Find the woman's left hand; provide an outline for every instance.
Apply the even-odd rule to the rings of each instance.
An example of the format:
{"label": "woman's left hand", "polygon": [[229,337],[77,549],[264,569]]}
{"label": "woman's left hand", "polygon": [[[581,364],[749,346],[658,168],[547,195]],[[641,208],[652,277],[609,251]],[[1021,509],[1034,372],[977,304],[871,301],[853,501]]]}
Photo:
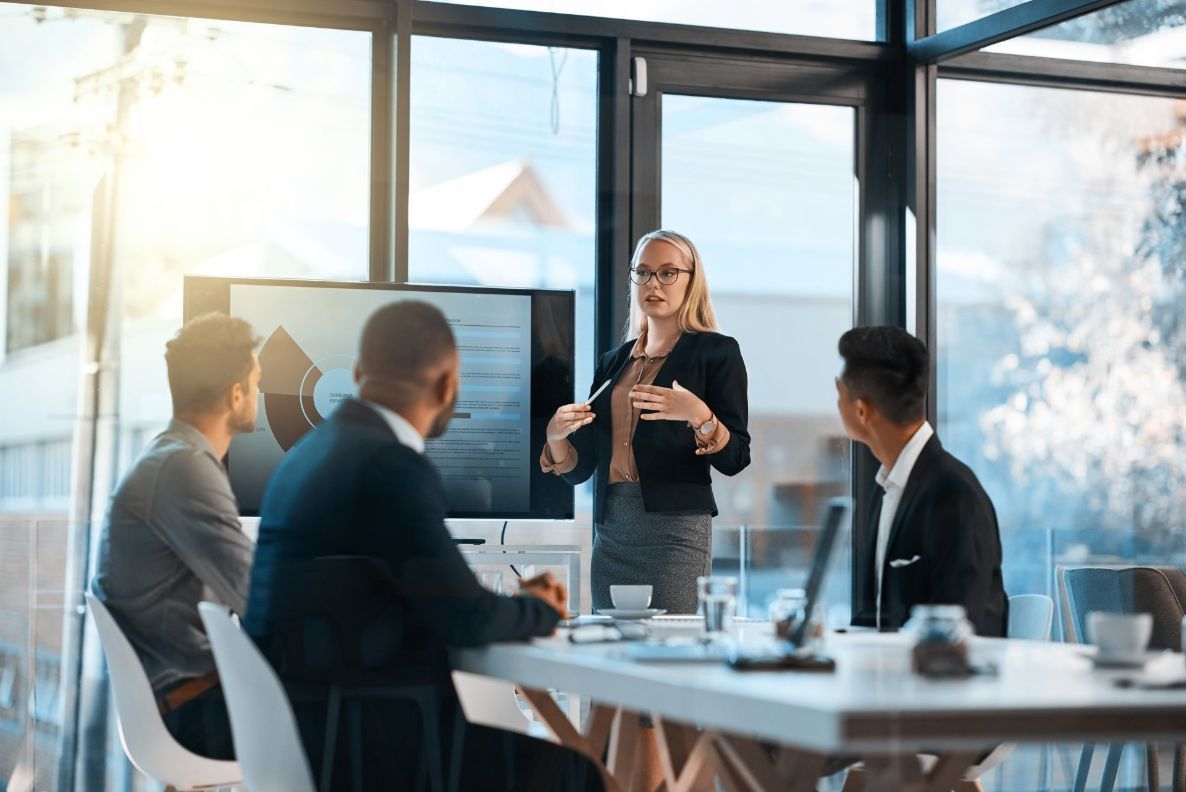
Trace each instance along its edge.
{"label": "woman's left hand", "polygon": [[711,418],[712,412],[700,398],[680,385],[677,381],[673,381],[673,388],[666,388],[648,385],[635,385],[630,395],[634,408],[654,411],[640,414],[641,420],[671,420],[688,422],[694,427],[698,427]]}

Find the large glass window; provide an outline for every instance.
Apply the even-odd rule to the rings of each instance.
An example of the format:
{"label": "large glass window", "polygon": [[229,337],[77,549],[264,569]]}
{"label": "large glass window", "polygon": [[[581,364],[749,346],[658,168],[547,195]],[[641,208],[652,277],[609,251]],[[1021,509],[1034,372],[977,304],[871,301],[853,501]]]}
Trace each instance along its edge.
{"label": "large glass window", "polygon": [[[749,428],[753,438],[751,467],[734,478],[714,474],[714,490],[721,513],[715,524],[714,565],[735,553],[748,574],[746,593],[751,612],[759,616],[778,587],[788,585],[787,567],[806,569],[810,544],[803,529],[815,525],[828,498],[849,493],[849,447],[837,413],[833,379],[840,367],[835,342],[853,324],[857,186],[854,167],[855,110],[845,107],[670,95],[662,103],[662,224],[691,236],[702,252],[713,303],[722,332],[738,339],[749,373]],[[838,564],[830,582],[832,603],[848,603],[847,568]],[[748,526],[737,543],[728,538],[730,529]]]}
{"label": "large glass window", "polygon": [[935,0],[936,24],[936,29],[940,31],[959,26],[1004,9],[1022,4],[1025,0]]}
{"label": "large glass window", "polygon": [[1186,5],[1178,0],[1129,0],[1039,31],[995,45],[987,50],[1053,58],[1174,68],[1186,67]]}
{"label": "large glass window", "polygon": [[[81,603],[77,580],[67,580],[66,550],[86,543],[88,525],[63,521],[70,505],[83,328],[92,309],[110,311],[120,335],[120,355],[103,370],[119,372],[117,406],[114,448],[99,448],[97,498],[169,416],[170,404],[163,362],[164,343],[181,323],[183,274],[277,275],[361,279],[368,273],[370,93],[370,37],[361,33],[0,3],[0,179],[1,327],[4,354],[0,361],[0,512],[4,569],[23,568],[41,545],[36,574],[6,576],[0,591],[0,612],[36,612],[0,623],[0,648],[12,673],[0,674],[0,778],[22,778],[37,788],[54,788],[59,731],[71,717],[60,683],[75,684],[77,668],[64,664],[62,617]],[[124,765],[118,743],[107,745],[116,778]],[[101,727],[106,713],[99,711],[87,728]],[[99,779],[87,779],[77,787],[100,788]]]}
{"label": "large glass window", "polygon": [[867,40],[876,39],[877,3],[873,0],[787,0],[775,3],[764,0],[735,0],[726,4],[709,0],[652,0],[642,3],[631,0],[600,0],[596,2],[574,3],[564,0],[443,0],[466,5],[494,6],[512,9],[586,15],[630,20],[698,25],[708,27]]}
{"label": "large glass window", "polygon": [[[409,210],[409,277],[413,282],[570,289],[576,294],[575,380],[578,397],[587,393],[594,366],[593,293],[596,259],[596,159],[597,53],[585,50],[425,37],[412,38],[411,155]],[[591,544],[592,483],[576,489],[576,531],[545,524],[516,524],[506,537],[506,543]],[[470,525],[463,532],[480,535],[485,527]],[[488,526],[490,539],[498,539],[497,526]],[[537,464],[538,449],[533,449],[531,464]]]}
{"label": "large glass window", "polygon": [[1050,592],[1054,565],[1145,560],[1183,566],[1182,526],[1186,516],[1186,330],[1182,317],[1186,227],[1182,222],[1186,175],[1181,157],[1181,119],[1176,100],[944,80],[938,92],[938,358],[939,432],[948,448],[975,470],[997,507],[1005,550],[1005,583],[1009,593]]}

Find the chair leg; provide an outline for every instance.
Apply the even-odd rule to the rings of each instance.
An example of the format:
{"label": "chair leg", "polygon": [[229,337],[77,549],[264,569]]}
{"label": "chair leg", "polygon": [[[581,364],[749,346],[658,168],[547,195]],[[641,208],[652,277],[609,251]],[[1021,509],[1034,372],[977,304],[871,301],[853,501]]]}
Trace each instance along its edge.
{"label": "chair leg", "polygon": [[466,721],[460,704],[457,704],[454,722],[448,783],[449,783],[449,792],[459,792],[460,778],[465,737]]}
{"label": "chair leg", "polygon": [[436,707],[437,703],[436,695],[428,694],[418,699],[420,706],[424,736],[425,758],[432,792],[445,792],[442,767],[441,735]]}
{"label": "chair leg", "polygon": [[1073,792],[1086,792],[1086,785],[1092,761],[1094,750],[1094,744],[1084,744],[1081,754],[1073,788]]}
{"label": "chair leg", "polygon": [[1124,743],[1112,743],[1109,745],[1103,775],[1101,781],[1100,792],[1113,792],[1124,747]]}
{"label": "chair leg", "polygon": [[320,787],[323,792],[328,792],[331,788],[334,758],[341,702],[341,689],[335,685],[330,687],[327,709],[326,730],[322,756],[322,775]]}
{"label": "chair leg", "polygon": [[1156,792],[1160,789],[1160,780],[1159,751],[1156,743],[1150,742],[1146,744],[1146,763],[1147,789]]}
{"label": "chair leg", "polygon": [[363,779],[362,743],[363,734],[361,712],[362,704],[358,700],[350,702],[349,708],[351,737],[350,743],[351,759],[351,772],[354,792],[362,792],[364,786]]}
{"label": "chair leg", "polygon": [[1174,746],[1173,775],[1171,781],[1171,789],[1175,792],[1186,792],[1186,745],[1178,744]]}

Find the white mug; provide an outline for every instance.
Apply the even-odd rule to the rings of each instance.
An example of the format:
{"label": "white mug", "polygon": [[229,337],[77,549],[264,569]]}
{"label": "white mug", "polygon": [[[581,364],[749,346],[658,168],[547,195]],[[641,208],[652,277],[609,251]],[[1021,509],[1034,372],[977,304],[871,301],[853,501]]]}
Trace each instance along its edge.
{"label": "white mug", "polygon": [[652,585],[610,585],[610,591],[611,599],[615,608],[623,610],[643,610],[649,607],[651,601],[653,589]]}
{"label": "white mug", "polygon": [[1099,654],[1103,657],[1132,657],[1145,651],[1151,636],[1152,628],[1152,615],[1147,613],[1126,614],[1097,611],[1088,613],[1086,623],[1088,640],[1099,647]]}

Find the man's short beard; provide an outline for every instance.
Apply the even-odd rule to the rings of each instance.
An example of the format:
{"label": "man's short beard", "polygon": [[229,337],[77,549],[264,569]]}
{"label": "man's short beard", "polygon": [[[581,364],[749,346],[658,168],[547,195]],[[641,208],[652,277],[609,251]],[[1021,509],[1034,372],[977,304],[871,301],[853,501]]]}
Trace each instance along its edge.
{"label": "man's short beard", "polygon": [[453,416],[457,398],[455,393],[454,396],[447,407],[440,412],[435,418],[428,431],[427,438],[432,439],[442,436],[445,432]]}
{"label": "man's short beard", "polygon": [[254,431],[255,425],[255,416],[251,416],[249,409],[249,405],[245,404],[244,409],[242,414],[233,414],[230,424],[232,430],[237,433],[246,433]]}

